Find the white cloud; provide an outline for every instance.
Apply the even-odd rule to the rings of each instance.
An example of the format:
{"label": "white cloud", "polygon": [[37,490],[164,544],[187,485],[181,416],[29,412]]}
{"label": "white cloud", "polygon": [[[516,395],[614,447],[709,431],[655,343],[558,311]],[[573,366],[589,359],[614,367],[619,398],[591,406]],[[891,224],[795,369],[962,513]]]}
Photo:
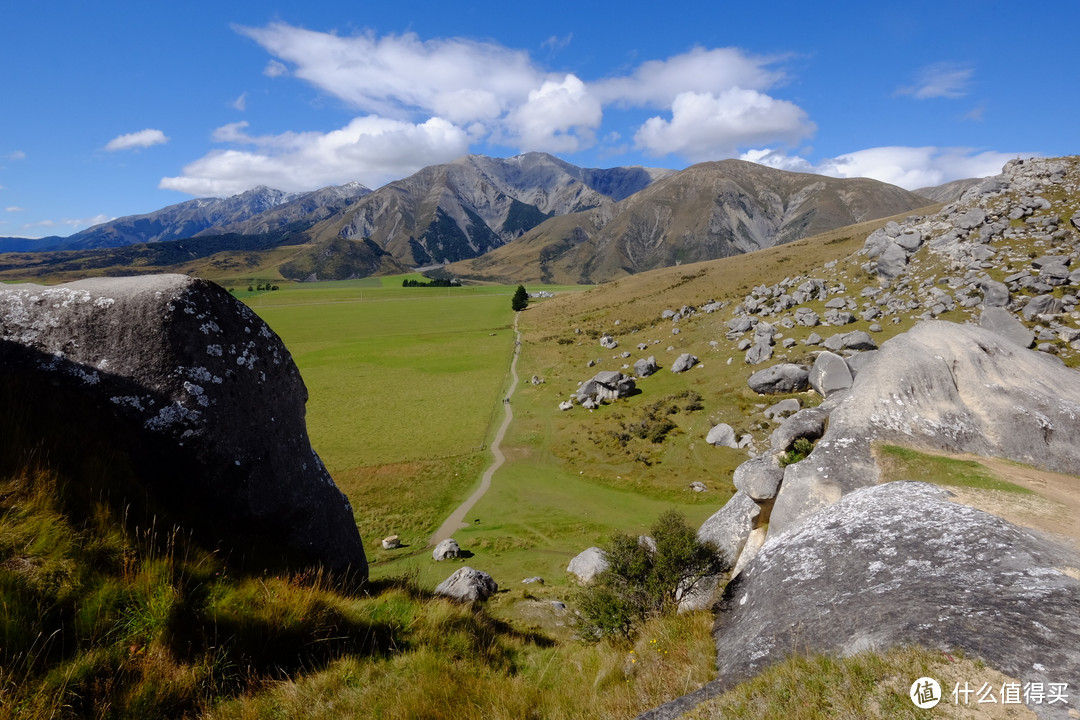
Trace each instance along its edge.
{"label": "white cloud", "polygon": [[240,94],[231,104],[233,108],[241,112],[246,110],[247,92],[245,91]]}
{"label": "white cloud", "polygon": [[532,150],[555,152],[573,152],[592,145],[595,139],[593,130],[599,126],[602,118],[602,107],[597,99],[590,96],[584,83],[573,74],[565,76],[562,82],[546,81],[540,88],[529,93],[527,101],[508,115],[506,124],[520,147]]}
{"label": "white cloud", "polygon": [[889,146],[866,149],[848,153],[813,164],[803,158],[788,156],[776,151],[765,149],[748,151],[742,155],[742,159],[787,170],[816,173],[839,178],[867,177],[911,190],[939,185],[959,179],[997,175],[1007,161],[1016,157],[1032,157],[1035,153],[1006,153],[991,151],[978,151],[968,148],[914,147]]}
{"label": "white cloud", "polygon": [[649,118],[641,127],[634,138],[638,147],[653,155],[677,154],[694,161],[712,160],[734,156],[740,147],[775,142],[794,143],[813,134],[816,128],[803,110],[793,103],[776,99],[755,90],[731,87],[717,95],[710,93],[684,92],[675,97],[670,121],[660,117]]}
{"label": "white cloud", "polygon": [[10,153],[7,157],[7,159],[14,161],[25,159],[27,157],[26,153],[20,150],[17,150]]}
{"label": "white cloud", "polygon": [[646,61],[627,76],[606,79],[596,83],[596,93],[603,101],[625,105],[669,108],[679,95],[688,92],[717,95],[734,88],[765,90],[783,81],[787,77],[783,71],[768,69],[784,58],[779,56],[773,57],[748,55],[738,48],[719,48],[710,50],[698,47],[686,53],[663,60]]}
{"label": "white cloud", "polygon": [[23,212],[24,208],[17,206],[10,206],[5,209],[6,212],[12,213]]}
{"label": "white cloud", "polygon": [[910,95],[917,99],[946,98],[954,99],[962,97],[968,94],[968,87],[974,72],[973,68],[953,63],[937,63],[924,67],[919,71],[916,85],[899,88],[896,92],[901,95]]}
{"label": "white cloud", "polygon": [[444,119],[436,118],[416,124],[372,116],[356,118],[341,129],[326,133],[311,132],[252,137],[244,132],[248,123],[234,123],[215,130],[215,139],[252,145],[254,150],[226,150],[214,151],[184,167],[182,176],[163,178],[158,186],[200,196],[225,196],[238,193],[260,184],[284,190],[305,190],[357,180],[371,187],[408,175],[428,165],[446,162],[468,152],[468,137],[465,131]]}
{"label": "white cloud", "polygon": [[458,38],[423,40],[411,33],[378,37],[371,32],[347,37],[294,27],[283,23],[274,23],[262,28],[238,27],[238,31],[254,40],[279,59],[294,64],[293,74],[364,111],[384,116],[405,118],[416,112],[437,116],[461,125],[476,120],[490,120],[526,99],[530,91],[539,87],[546,76],[535,67],[525,52],[512,50],[501,45]]}
{"label": "white cloud", "polygon": [[159,129],[145,129],[137,132],[121,135],[113,139],[105,146],[105,150],[112,152],[122,150],[146,148],[156,145],[167,143],[170,139]]}
{"label": "white cloud", "polygon": [[560,37],[553,35],[543,42],[541,43],[541,47],[549,48],[553,52],[559,51],[570,45],[574,34],[571,32],[564,37]]}
{"label": "white cloud", "polygon": [[279,77],[288,74],[288,69],[284,64],[275,60],[270,60],[267,64],[263,71],[264,75],[273,78]]}

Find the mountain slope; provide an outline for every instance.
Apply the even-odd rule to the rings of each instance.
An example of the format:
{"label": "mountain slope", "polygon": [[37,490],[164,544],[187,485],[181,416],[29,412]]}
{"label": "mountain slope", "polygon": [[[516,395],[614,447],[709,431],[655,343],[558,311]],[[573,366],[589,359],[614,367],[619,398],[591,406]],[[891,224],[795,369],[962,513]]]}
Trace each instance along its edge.
{"label": "mountain slope", "polygon": [[320,219],[371,191],[356,182],[344,186],[325,188],[308,193],[289,193],[261,186],[237,195],[225,198],[200,198],[173,205],[151,213],[122,217],[73,234],[50,249],[81,249],[104,248],[188,238],[201,234],[221,234],[225,233],[254,234],[270,232],[307,218]]}
{"label": "mountain slope", "polygon": [[319,242],[332,237],[372,240],[402,262],[416,266],[473,258],[513,240],[552,216],[609,205],[644,188],[672,171],[641,168],[583,169],[543,153],[528,153],[507,159],[469,155],[447,164],[428,167],[409,177],[380,188],[314,229],[313,236]]}
{"label": "mountain slope", "polygon": [[730,256],[784,243],[843,226],[909,211],[928,204],[926,199],[897,187],[869,179],[841,179],[782,171],[738,160],[701,163],[662,179],[619,203],[548,220],[512,243],[476,260],[451,268],[463,277],[559,282],[600,282],[656,268]]}

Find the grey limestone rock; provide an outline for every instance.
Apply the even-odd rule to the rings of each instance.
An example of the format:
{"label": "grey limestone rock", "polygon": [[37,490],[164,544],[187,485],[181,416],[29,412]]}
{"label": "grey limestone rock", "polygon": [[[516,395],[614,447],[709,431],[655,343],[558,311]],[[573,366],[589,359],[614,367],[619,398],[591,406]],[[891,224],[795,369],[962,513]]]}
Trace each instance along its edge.
{"label": "grey limestone rock", "polygon": [[1080,435],[1080,374],[1064,367],[1059,359],[1026,350],[995,333],[975,326],[929,321],[885,343],[874,362],[859,373],[849,391],[825,402],[829,407],[829,428],[807,460],[789,466],[770,519],[770,534],[795,526],[800,519],[855,489],[876,483],[880,473],[870,452],[872,443],[891,443],[936,450],[1003,457],[1058,472],[1080,475],[1080,448],[1074,440]]}
{"label": "grey limestone rock", "polygon": [[892,242],[891,241],[881,254],[877,259],[877,272],[879,276],[887,281],[891,281],[901,275],[907,269],[907,254],[904,249]]}
{"label": "grey limestone rock", "polygon": [[828,417],[828,411],[819,407],[802,409],[785,420],[771,435],[770,444],[774,452],[784,452],[791,449],[796,439],[805,438],[812,441],[820,438],[824,434]]}
{"label": "grey limestone rock", "polygon": [[876,358],[878,350],[871,350],[857,353],[845,359],[851,373],[853,379],[857,376],[859,372]]}
{"label": "grey limestone rock", "polygon": [[587,399],[596,402],[603,400],[614,400],[628,395],[636,389],[636,383],[634,379],[617,371],[601,371],[592,378],[581,385],[578,390],[576,400],[583,405]]}
{"label": "grey limestone rock", "polygon": [[1003,307],[990,306],[984,309],[980,316],[979,322],[980,326],[1000,335],[1023,348],[1031,348],[1035,342],[1034,334],[1018,320],[1013,314]]}
{"label": "grey limestone rock", "polygon": [[433,551],[432,556],[435,561],[441,561],[460,557],[461,553],[459,545],[453,538],[447,538],[438,543]]}
{"label": "grey limestone rock", "polygon": [[29,284],[0,286],[0,408],[21,408],[17,423],[11,411],[0,414],[0,434],[31,437],[37,451],[57,462],[81,462],[89,452],[105,454],[117,480],[125,473],[131,513],[155,513],[158,525],[178,524],[210,547],[219,547],[237,563],[256,569],[309,567],[317,564],[336,572],[350,570],[362,579],[368,575],[365,554],[349,502],[335,485],[309,441],[305,421],[306,388],[290,355],[278,336],[253,312],[214,283],[181,275],[148,276],[86,280],[50,287]]}
{"label": "grey limestone rock", "polygon": [[674,373],[679,373],[684,372],[694,367],[698,362],[698,358],[690,353],[683,353],[672,363],[671,370]]}
{"label": "grey limestone rock", "polygon": [[799,400],[794,398],[788,398],[778,402],[764,410],[764,414],[766,418],[774,419],[786,417],[799,411],[801,407]]}
{"label": "grey limestone rock", "polygon": [[609,565],[606,554],[601,548],[595,546],[586,549],[572,559],[567,568],[567,572],[576,576],[581,583],[588,584],[600,573],[607,569]]}
{"label": "grey limestone rock", "polygon": [[764,343],[756,343],[747,350],[745,356],[745,363],[753,365],[763,363],[772,357],[773,351],[772,345]]}
{"label": "grey limestone rock", "polygon": [[[947,492],[926,484],[900,482],[861,489],[809,518],[797,529],[770,540],[725,590],[716,623],[717,669],[723,688],[737,684],[790,654],[794,646],[807,653],[845,656],[866,650],[880,651],[913,642],[941,651],[960,650],[1013,677],[1032,682],[1080,683],[1080,581],[1061,570],[1077,566],[1077,553],[1041,539],[997,517],[947,500]],[[1069,717],[1068,708],[1042,705],[1043,717]]]}
{"label": "grey limestone rock", "polygon": [[1039,315],[1051,315],[1060,313],[1062,309],[1062,304],[1060,300],[1049,294],[1045,294],[1031,298],[1024,307],[1021,312],[1025,320],[1032,321]]}
{"label": "grey limestone rock", "polygon": [[809,386],[807,367],[790,363],[785,363],[770,367],[752,374],[748,380],[749,387],[756,392],[762,394],[779,394],[805,391]]}
{"label": "grey limestone rock", "polygon": [[700,542],[710,542],[715,544],[719,553],[728,559],[733,567],[760,514],[760,508],[749,495],[738,490],[725,505],[705,521],[696,533]]}
{"label": "grey limestone rock", "polygon": [[474,602],[487,600],[498,591],[498,585],[488,573],[466,566],[459,569],[435,588],[435,594],[445,596],[458,601],[467,602]]}
{"label": "grey limestone rock", "polygon": [[773,499],[776,495],[784,476],[784,470],[770,453],[750,459],[738,466],[733,474],[733,482],[737,490],[744,492],[755,501],[761,502]]}
{"label": "grey limestone rock", "polygon": [[738,442],[733,428],[729,424],[721,423],[710,429],[706,437],[706,442],[711,445],[738,448]]}
{"label": "grey limestone rock", "polygon": [[808,381],[815,391],[824,397],[828,397],[832,393],[850,388],[853,381],[852,373],[843,358],[831,352],[825,351],[819,354],[808,376]]}
{"label": "grey limestone rock", "polygon": [[1008,286],[1003,283],[986,279],[979,283],[984,296],[983,303],[985,307],[1007,307],[1010,297]]}
{"label": "grey limestone rock", "polygon": [[637,377],[642,378],[647,377],[657,372],[658,368],[655,356],[650,356],[647,358],[638,359],[634,364],[634,370]]}

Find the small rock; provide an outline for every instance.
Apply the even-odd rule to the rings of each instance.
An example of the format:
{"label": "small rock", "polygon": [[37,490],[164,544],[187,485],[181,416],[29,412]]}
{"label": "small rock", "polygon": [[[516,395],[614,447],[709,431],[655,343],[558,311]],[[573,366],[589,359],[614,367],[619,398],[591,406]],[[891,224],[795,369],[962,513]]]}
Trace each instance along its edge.
{"label": "small rock", "polygon": [[400,538],[397,534],[386,537],[382,541],[382,547],[388,550],[392,549],[396,549],[400,547]]}
{"label": "small rock", "polygon": [[433,552],[433,560],[438,561],[460,557],[461,551],[457,542],[452,537],[439,542]]}
{"label": "small rock", "polygon": [[498,590],[498,585],[488,573],[465,566],[454,572],[449,578],[438,585],[435,590],[435,594],[442,595],[459,601],[468,602],[483,601],[495,594]]}

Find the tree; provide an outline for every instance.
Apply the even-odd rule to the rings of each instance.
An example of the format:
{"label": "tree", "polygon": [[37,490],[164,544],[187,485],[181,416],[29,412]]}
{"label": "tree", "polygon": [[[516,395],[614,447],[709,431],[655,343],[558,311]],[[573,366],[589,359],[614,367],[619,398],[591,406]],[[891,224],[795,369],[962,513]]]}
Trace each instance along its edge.
{"label": "tree", "polygon": [[620,532],[614,534],[604,549],[609,565],[579,596],[578,603],[584,622],[585,636],[596,638],[613,635],[630,638],[636,626],[650,616],[675,612],[680,594],[690,590],[705,577],[719,575],[731,569],[730,560],[719,553],[715,545],[699,541],[681,513],[673,510],[661,515],[650,530],[651,542]]}
{"label": "tree", "polygon": [[519,285],[513,296],[511,303],[512,309],[516,312],[524,310],[528,304],[528,294],[523,285]]}

